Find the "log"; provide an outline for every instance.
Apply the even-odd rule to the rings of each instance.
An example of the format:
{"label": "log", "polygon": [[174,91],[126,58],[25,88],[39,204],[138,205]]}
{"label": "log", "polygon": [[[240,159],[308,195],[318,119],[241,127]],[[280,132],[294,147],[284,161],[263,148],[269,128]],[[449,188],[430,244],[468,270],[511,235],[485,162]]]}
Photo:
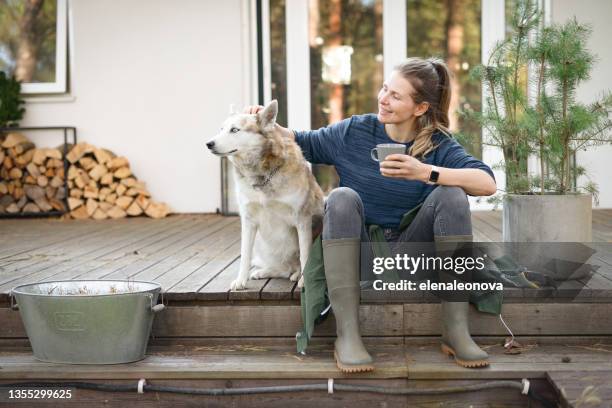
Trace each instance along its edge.
{"label": "log", "polygon": [[8,170],[12,169],[14,167],[13,160],[11,157],[7,156],[4,159],[2,164],[5,169]]}
{"label": "log", "polygon": [[57,188],[56,194],[54,198],[58,200],[64,200],[66,197],[66,188],[63,186],[61,186]]}
{"label": "log", "polygon": [[14,198],[17,200],[21,200],[24,196],[25,194],[23,188],[19,187],[16,187],[13,193]]}
{"label": "log", "polygon": [[35,185],[27,185],[25,186],[24,187],[24,191],[26,195],[30,200],[34,201],[41,198],[45,197],[45,190],[39,186]]}
{"label": "log", "polygon": [[98,148],[94,148],[93,153],[95,158],[98,163],[103,165],[106,164],[112,160],[115,156],[113,153],[105,149]]}
{"label": "log", "polygon": [[34,201],[41,210],[46,212],[52,210],[52,206],[49,203],[45,196]]}
{"label": "log", "polygon": [[45,195],[47,199],[50,199],[55,198],[57,188],[55,188],[51,186],[47,186],[45,189]]}
{"label": "log", "polygon": [[29,202],[24,207],[22,211],[25,212],[37,213],[41,211],[40,209],[35,203]]}
{"label": "log", "polygon": [[117,199],[117,195],[116,193],[112,193],[107,196],[106,195],[105,201],[112,204],[116,204],[115,203]]}
{"label": "log", "polygon": [[115,190],[118,196],[123,196],[127,190],[127,187],[123,184],[118,184]]}
{"label": "log", "polygon": [[93,180],[97,181],[101,179],[101,177],[108,173],[108,170],[105,165],[100,164],[97,164],[89,171],[89,175]]}
{"label": "log", "polygon": [[53,168],[49,168],[45,171],[44,175],[48,178],[51,178],[55,176],[55,169]]}
{"label": "log", "polygon": [[42,187],[46,187],[47,186],[49,181],[47,176],[45,176],[41,175],[37,177],[37,184]]}
{"label": "log", "polygon": [[108,211],[112,208],[113,205],[109,203],[105,202],[99,202],[99,208],[106,213]]}
{"label": "log", "polygon": [[85,156],[81,158],[78,162],[83,169],[87,171],[91,170],[93,168],[97,165],[96,161],[94,159],[90,157]]}
{"label": "log", "polygon": [[76,209],[71,211],[70,214],[74,219],[88,219],[89,217],[87,210],[85,206],[82,205],[77,208]]}
{"label": "log", "polygon": [[22,134],[20,133],[12,132],[7,134],[1,146],[4,148],[11,148],[23,143],[27,143],[30,142],[28,138]]}
{"label": "log", "polygon": [[40,173],[37,166],[32,162],[31,161],[28,165],[27,163],[26,169],[30,175],[34,177],[35,178],[39,176],[40,174]]}
{"label": "log", "polygon": [[158,202],[150,202],[145,211],[145,214],[152,218],[158,219],[166,217],[171,211],[169,206],[167,204]]}
{"label": "log", "polygon": [[58,188],[64,184],[64,182],[62,178],[57,175],[51,179],[51,180],[49,184],[53,187],[56,188]]}
{"label": "log", "polygon": [[38,166],[43,164],[45,161],[47,157],[46,153],[46,149],[34,149],[32,160],[33,163]]}
{"label": "log", "polygon": [[15,203],[20,210],[27,204],[28,200],[24,193],[19,200]]}
{"label": "log", "polygon": [[7,194],[8,192],[8,188],[6,182],[2,181],[0,181],[0,194]]}
{"label": "log", "polygon": [[54,209],[58,211],[65,211],[65,206],[63,202],[59,200],[54,198],[51,198],[47,201],[49,201],[49,203],[53,208]]}
{"label": "log", "polygon": [[34,150],[32,149],[23,154],[19,156],[15,159],[16,164],[21,168],[23,168],[29,163],[32,161],[33,154]]}
{"label": "log", "polygon": [[82,198],[83,196],[83,191],[80,189],[76,188],[72,188],[71,190],[70,188],[70,197],[77,198]]}
{"label": "log", "polygon": [[50,148],[46,149],[45,148],[46,157],[60,161],[63,159],[63,155],[59,148]]}
{"label": "log", "polygon": [[127,158],[120,156],[121,157],[116,157],[110,160],[107,165],[109,169],[109,170],[113,171],[120,168],[125,167],[129,167],[129,163],[127,159]]}
{"label": "log", "polygon": [[53,158],[51,158],[47,160],[46,165],[47,168],[55,168],[55,169],[59,168],[63,168],[63,161],[59,159]]}
{"label": "log", "polygon": [[103,175],[100,180],[100,184],[105,185],[110,185],[113,181],[113,173],[107,173]]}
{"label": "log", "polygon": [[100,208],[97,208],[92,216],[92,218],[98,220],[102,220],[108,218],[108,216],[106,212],[105,212]]}
{"label": "log", "polygon": [[132,174],[130,169],[128,168],[130,167],[122,167],[114,171],[113,176],[120,179],[126,178]]}
{"label": "log", "polygon": [[133,200],[131,197],[123,196],[119,196],[114,204],[124,210],[127,210],[130,205],[132,204]]}
{"label": "log", "polygon": [[69,208],[71,211],[78,208],[78,207],[82,206],[84,202],[81,199],[73,197],[69,197],[68,200],[68,204]]}
{"label": "log", "polygon": [[140,207],[144,212],[148,207],[150,205],[150,201],[147,197],[143,196],[138,196],[135,200],[135,201]]}
{"label": "log", "polygon": [[5,208],[7,209],[5,209],[7,213],[18,213],[20,210],[16,203],[11,203],[10,205]]}
{"label": "log", "polygon": [[5,157],[5,153],[3,149],[0,149],[0,163],[2,163]]}
{"label": "log", "polygon": [[74,180],[79,174],[79,169],[74,165],[70,165],[68,169],[68,180]]}
{"label": "log", "polygon": [[16,180],[21,178],[23,175],[23,174],[22,170],[16,167],[14,167],[10,169],[9,173],[9,177]]}
{"label": "log", "polygon": [[97,199],[99,194],[99,190],[97,188],[93,188],[90,186],[86,186],[84,189],[84,197],[86,198],[90,198]]}
{"label": "log", "polygon": [[121,180],[121,184],[123,184],[127,187],[132,187],[135,185],[136,181],[136,179],[132,177],[129,177]]}
{"label": "log", "polygon": [[114,219],[123,218],[127,216],[127,214],[124,210],[117,206],[113,206],[107,213],[109,217]]}
{"label": "log", "polygon": [[87,214],[91,217],[94,213],[98,207],[98,203],[96,200],[92,199],[88,199],[86,203]]}
{"label": "log", "polygon": [[127,210],[127,214],[131,216],[138,216],[142,214],[143,212],[142,208],[140,207],[136,201],[137,200],[134,200]]}
{"label": "log", "polygon": [[17,145],[13,148],[17,156],[18,155],[22,155],[28,151],[34,149],[35,147],[34,143],[28,141]]}
{"label": "log", "polygon": [[70,163],[74,163],[81,159],[84,155],[93,151],[93,147],[86,143],[82,142],[75,144],[66,157]]}

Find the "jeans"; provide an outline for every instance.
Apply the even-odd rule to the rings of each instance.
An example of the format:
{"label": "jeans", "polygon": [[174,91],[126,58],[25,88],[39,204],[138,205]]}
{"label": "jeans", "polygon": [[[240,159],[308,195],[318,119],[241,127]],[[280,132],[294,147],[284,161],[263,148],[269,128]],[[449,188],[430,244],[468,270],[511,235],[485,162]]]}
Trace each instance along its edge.
{"label": "jeans", "polygon": [[[401,252],[401,246],[407,243],[426,243],[443,242],[448,240],[465,242],[472,241],[471,213],[466,193],[462,188],[453,186],[437,186],[428,196],[425,200],[422,207],[410,225],[402,231],[387,228],[383,231],[387,241],[396,244],[391,244],[391,251],[395,253]],[[324,209],[322,240],[350,238],[360,238],[362,243],[361,256],[361,281],[368,281],[372,279],[371,268],[373,256],[369,235],[366,228],[363,204],[358,194],[352,189],[345,187],[341,187],[333,190],[327,198]],[[449,280],[452,276],[440,276],[440,280]],[[466,275],[463,278],[468,280],[472,278]],[[435,248],[432,243],[428,248]]]}

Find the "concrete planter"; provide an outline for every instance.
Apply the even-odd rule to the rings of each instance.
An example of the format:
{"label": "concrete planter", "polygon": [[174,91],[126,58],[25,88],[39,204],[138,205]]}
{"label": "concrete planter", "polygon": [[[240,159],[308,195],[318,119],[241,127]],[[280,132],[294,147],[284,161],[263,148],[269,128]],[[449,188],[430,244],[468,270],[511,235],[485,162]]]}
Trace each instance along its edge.
{"label": "concrete planter", "polygon": [[544,273],[558,280],[579,279],[587,275],[591,271],[589,266],[585,264],[594,251],[581,243],[592,241],[592,196],[585,194],[575,194],[559,195],[555,194],[537,195],[524,195],[512,194],[505,197],[503,208],[503,242],[520,243],[512,246],[515,258],[522,264],[532,270]]}

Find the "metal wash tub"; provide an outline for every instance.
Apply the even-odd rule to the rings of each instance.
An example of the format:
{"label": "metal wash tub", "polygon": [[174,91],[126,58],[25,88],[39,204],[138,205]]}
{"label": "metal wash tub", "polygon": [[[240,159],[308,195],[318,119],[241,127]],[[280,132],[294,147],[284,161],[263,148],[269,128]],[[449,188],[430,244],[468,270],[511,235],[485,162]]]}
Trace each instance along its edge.
{"label": "metal wash tub", "polygon": [[72,280],[68,281],[55,281],[17,286],[11,290],[11,308],[19,311],[32,347],[35,359],[48,362],[83,364],[113,364],[137,361],[144,358],[152,326],[154,314],[164,309],[164,304],[156,304],[161,290],[160,285],[154,282],[109,280]]}

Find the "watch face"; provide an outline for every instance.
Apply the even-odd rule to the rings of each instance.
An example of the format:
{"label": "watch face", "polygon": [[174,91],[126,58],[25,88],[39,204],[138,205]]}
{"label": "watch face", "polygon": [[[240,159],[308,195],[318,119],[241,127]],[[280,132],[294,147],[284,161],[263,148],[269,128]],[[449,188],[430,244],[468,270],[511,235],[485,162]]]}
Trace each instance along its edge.
{"label": "watch face", "polygon": [[430,179],[429,180],[434,183],[438,181],[439,173],[438,171],[432,170],[430,175]]}

